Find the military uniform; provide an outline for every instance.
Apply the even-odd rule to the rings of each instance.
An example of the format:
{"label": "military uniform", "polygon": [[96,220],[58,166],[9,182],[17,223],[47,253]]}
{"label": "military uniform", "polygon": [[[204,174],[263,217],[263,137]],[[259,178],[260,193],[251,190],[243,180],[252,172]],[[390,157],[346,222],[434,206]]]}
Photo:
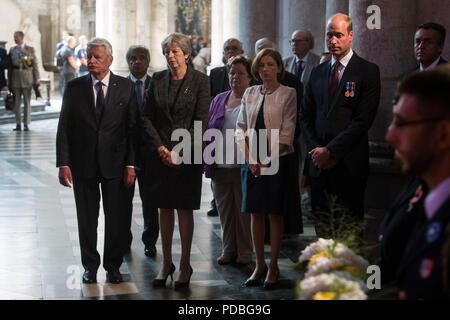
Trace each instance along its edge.
{"label": "military uniform", "polygon": [[17,45],[11,48],[9,54],[8,84],[15,96],[15,101],[14,112],[16,116],[16,123],[19,127],[21,123],[21,98],[23,95],[24,105],[24,117],[23,122],[27,127],[30,122],[30,111],[31,109],[30,104],[32,87],[39,79],[38,63],[34,48],[23,43],[22,45]]}

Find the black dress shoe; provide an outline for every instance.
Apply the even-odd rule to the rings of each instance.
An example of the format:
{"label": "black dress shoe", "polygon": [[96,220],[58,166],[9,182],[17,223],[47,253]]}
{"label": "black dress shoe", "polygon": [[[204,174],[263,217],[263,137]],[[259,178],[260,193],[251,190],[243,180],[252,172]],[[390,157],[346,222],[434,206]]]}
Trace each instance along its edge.
{"label": "black dress shoe", "polygon": [[168,273],[164,279],[160,279],[156,278],[153,280],[152,284],[154,288],[160,288],[165,287],[166,281],[169,275],[171,278],[173,282],[173,274],[175,271],[175,266],[172,262],[171,267]]}
{"label": "black dress shoe", "polygon": [[24,131],[29,131],[29,129],[27,125],[24,125]]}
{"label": "black dress shoe", "polygon": [[252,278],[247,279],[243,284],[242,286],[245,287],[249,287],[260,286],[261,284],[261,279],[264,278],[268,270],[268,268],[266,265],[263,271],[259,276],[252,279]]}
{"label": "black dress shoe", "polygon": [[212,207],[208,210],[207,215],[212,217],[213,216],[218,216],[218,212],[216,208],[214,207]]}
{"label": "black dress shoe", "polygon": [[16,125],[16,128],[12,130],[15,131],[21,131],[21,125]]}
{"label": "black dress shoe", "polygon": [[114,284],[118,284],[122,282],[123,280],[121,273],[120,274],[119,270],[112,270],[114,271],[107,272],[106,277],[107,282]]}
{"label": "black dress shoe", "polygon": [[145,248],[144,252],[147,257],[155,257],[157,252],[156,247],[155,245],[150,245],[152,246],[145,246]]}
{"label": "black dress shoe", "polygon": [[96,283],[97,282],[96,277],[96,272],[88,270],[86,270],[83,275],[82,278],[82,282],[88,284]]}
{"label": "black dress shoe", "polygon": [[276,272],[276,278],[275,282],[271,282],[265,281],[264,280],[263,289],[267,290],[271,290],[275,289],[276,285],[277,285],[280,273],[278,269]]}
{"label": "black dress shoe", "polygon": [[190,280],[191,277],[193,273],[193,270],[191,266],[190,267],[190,274],[188,280],[184,282],[176,281],[175,282],[174,286],[174,290],[178,290],[184,288],[189,288]]}

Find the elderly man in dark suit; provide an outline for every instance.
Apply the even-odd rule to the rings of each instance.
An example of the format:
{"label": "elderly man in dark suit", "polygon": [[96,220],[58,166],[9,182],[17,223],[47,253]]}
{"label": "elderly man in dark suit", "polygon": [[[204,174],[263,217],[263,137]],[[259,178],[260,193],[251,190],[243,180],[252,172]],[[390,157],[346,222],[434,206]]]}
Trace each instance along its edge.
{"label": "elderly man in dark suit", "polygon": [[[352,22],[348,16],[343,14],[337,14],[328,19],[327,32],[327,45],[329,50],[333,55],[330,61],[314,67],[306,87],[305,94],[301,109],[301,126],[308,152],[305,166],[311,182],[311,193],[313,213],[317,220],[319,211],[327,211],[328,202],[326,195],[335,195],[339,203],[348,209],[350,214],[358,220],[362,220],[364,215],[364,196],[369,167],[368,131],[374,121],[380,98],[380,78],[378,66],[359,57],[351,48],[351,43],[353,39]],[[316,224],[316,231],[321,236],[327,236],[322,234]],[[328,222],[318,218],[318,222],[327,224]]]}
{"label": "elderly man in dark suit", "polygon": [[[159,230],[158,211],[157,207],[152,206],[150,197],[146,196],[144,179],[145,175],[145,156],[148,151],[146,144],[141,141],[139,144],[138,155],[140,158],[137,170],[137,178],[139,185],[139,194],[141,199],[144,223],[144,229],[141,238],[145,246],[144,254],[149,257],[156,257],[156,242],[158,238]],[[147,47],[134,45],[129,48],[127,52],[126,57],[130,72],[128,78],[135,83],[135,87],[138,100],[139,117],[142,115],[144,105],[146,104],[147,95],[151,81],[151,76],[147,74],[150,61],[150,53]],[[124,239],[125,248],[125,252],[129,252],[132,240],[131,226],[133,202],[134,190],[133,186],[133,191],[127,204],[126,212],[128,213],[127,224],[128,236]]]}
{"label": "elderly man in dark suit", "polygon": [[[403,173],[418,177],[429,190],[427,193],[417,189],[414,197],[409,200],[409,205],[406,212],[400,207],[393,215],[393,222],[389,224],[394,226],[382,239],[382,246],[385,252],[395,253],[395,249],[398,245],[398,239],[392,232],[399,233],[403,230],[409,230],[402,242],[402,251],[397,252],[397,264],[394,269],[400,292],[400,298],[411,299],[442,299],[449,296],[448,279],[449,273],[447,244],[449,236],[446,232],[450,223],[450,94],[450,66],[440,66],[431,70],[413,74],[401,83],[398,90],[399,99],[393,108],[393,119],[385,140],[395,148],[395,158],[400,161]],[[404,220],[401,224],[394,222],[397,217]],[[388,258],[393,254],[383,256]]]}
{"label": "elderly man in dark suit", "polygon": [[446,30],[442,25],[433,22],[429,22],[420,25],[416,31],[414,41],[414,53],[419,64],[406,72],[403,76],[403,80],[414,71],[419,71],[430,70],[439,65],[448,63],[441,55],[445,44]]}
{"label": "elderly man in dark suit", "polygon": [[97,250],[97,232],[100,198],[100,184],[105,216],[105,234],[103,266],[107,272],[107,281],[118,284],[123,280],[119,269],[122,263],[123,255],[124,222],[126,213],[123,212],[124,202],[128,200],[135,180],[135,162],[137,107],[136,93],[133,84],[130,80],[113,74],[109,69],[113,60],[111,44],[105,39],[95,38],[88,43],[87,50],[89,74],[75,79],[69,82],[64,95],[57,133],[57,167],[59,167],[59,180],[62,185],[69,187],[73,183],[77,214],[82,263],[85,270],[83,277],[83,283],[95,283],[97,270],[100,264],[100,256]]}

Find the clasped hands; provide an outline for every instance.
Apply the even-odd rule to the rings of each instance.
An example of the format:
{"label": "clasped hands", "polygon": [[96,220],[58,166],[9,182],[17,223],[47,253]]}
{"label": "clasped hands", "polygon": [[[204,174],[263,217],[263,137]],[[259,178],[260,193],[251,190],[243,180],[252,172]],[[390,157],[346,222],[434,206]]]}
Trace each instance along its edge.
{"label": "clasped hands", "polygon": [[328,150],[324,147],[318,147],[309,152],[309,154],[314,164],[314,165],[320,169],[330,169],[336,165],[336,161],[332,159]]}
{"label": "clasped hands", "polygon": [[173,151],[169,151],[165,146],[160,146],[157,150],[160,158],[164,165],[175,168],[179,168],[181,166],[175,162],[177,161],[179,156],[177,152]]}

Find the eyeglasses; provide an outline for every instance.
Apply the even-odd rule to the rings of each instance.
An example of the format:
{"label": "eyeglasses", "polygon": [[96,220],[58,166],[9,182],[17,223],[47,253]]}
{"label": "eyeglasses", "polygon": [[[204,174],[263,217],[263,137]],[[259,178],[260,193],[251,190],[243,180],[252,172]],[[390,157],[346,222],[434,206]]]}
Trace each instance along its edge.
{"label": "eyeglasses", "polygon": [[240,49],[236,46],[228,46],[224,48],[224,51],[235,51]]}
{"label": "eyeglasses", "polygon": [[293,39],[289,40],[289,42],[292,46],[293,42],[295,44],[303,42],[308,42],[308,40],[304,39]]}
{"label": "eyeglasses", "polygon": [[428,123],[438,122],[443,120],[445,119],[431,118],[430,119],[414,120],[410,121],[406,121],[395,119],[392,121],[391,125],[396,128],[406,127],[407,126],[411,126]]}

